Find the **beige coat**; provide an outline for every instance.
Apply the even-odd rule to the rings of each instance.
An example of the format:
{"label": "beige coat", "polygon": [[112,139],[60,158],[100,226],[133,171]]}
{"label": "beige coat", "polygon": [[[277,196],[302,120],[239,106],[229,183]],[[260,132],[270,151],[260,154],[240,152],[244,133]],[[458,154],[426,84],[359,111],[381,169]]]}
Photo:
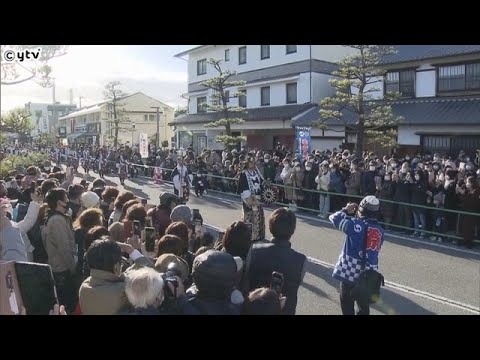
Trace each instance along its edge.
{"label": "beige coat", "polygon": [[101,270],[92,269],[90,275],[82,284],[79,291],[79,301],[82,314],[87,315],[113,315],[127,308],[129,303],[125,293],[125,284],[123,274],[119,276],[111,272]]}
{"label": "beige coat", "polygon": [[59,214],[55,214],[50,218],[45,226],[44,225],[42,236],[48,256],[48,262],[51,267],[53,272],[63,272],[69,270],[73,273],[75,271],[77,251],[77,247],[75,242],[73,229],[71,223],[67,217]]}

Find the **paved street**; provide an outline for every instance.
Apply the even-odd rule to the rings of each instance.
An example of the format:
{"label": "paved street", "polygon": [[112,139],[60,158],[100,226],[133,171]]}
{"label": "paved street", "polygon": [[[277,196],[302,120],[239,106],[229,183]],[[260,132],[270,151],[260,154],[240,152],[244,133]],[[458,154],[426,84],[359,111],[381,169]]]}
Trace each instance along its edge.
{"label": "paved street", "polygon": [[[378,315],[385,314],[400,315],[459,314],[463,315],[480,314],[480,253],[479,249],[468,250],[438,243],[431,243],[393,235],[386,238],[380,257],[380,270],[385,277],[387,284],[382,290],[383,302],[373,307],[372,314]],[[309,256],[308,270],[298,296],[297,315],[341,315],[337,290],[338,282],[331,277],[332,267],[336,261],[343,245],[344,235],[330,226],[328,222],[319,219],[314,216],[299,215],[296,232],[292,240],[293,248]],[[192,194],[188,206],[199,209],[206,223],[224,228],[240,218],[241,210],[240,201],[234,196],[210,192],[203,199],[197,198]],[[133,192],[138,196],[149,198],[149,203],[157,204],[160,191],[171,189],[170,185],[162,186],[156,185],[150,179],[140,178],[133,181],[126,180],[124,188]],[[107,177],[107,183],[121,187],[117,178]],[[270,216],[271,210],[266,209],[266,217]],[[86,178],[90,183],[93,179],[91,176]],[[77,177],[76,182],[80,181],[81,177]]]}

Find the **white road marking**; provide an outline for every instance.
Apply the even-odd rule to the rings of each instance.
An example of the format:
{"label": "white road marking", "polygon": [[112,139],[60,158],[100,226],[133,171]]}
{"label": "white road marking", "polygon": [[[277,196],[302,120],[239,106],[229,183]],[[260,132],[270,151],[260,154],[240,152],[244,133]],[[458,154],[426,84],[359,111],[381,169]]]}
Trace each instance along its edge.
{"label": "white road marking", "polygon": [[[460,302],[434,294],[393,282],[389,281],[385,281],[385,285],[389,287],[397,290],[402,292],[411,294],[446,305],[461,309],[467,311],[477,314],[480,314],[480,308],[472,305]],[[308,261],[315,264],[331,269],[333,269],[334,265],[324,261],[311,257],[307,257]]]}

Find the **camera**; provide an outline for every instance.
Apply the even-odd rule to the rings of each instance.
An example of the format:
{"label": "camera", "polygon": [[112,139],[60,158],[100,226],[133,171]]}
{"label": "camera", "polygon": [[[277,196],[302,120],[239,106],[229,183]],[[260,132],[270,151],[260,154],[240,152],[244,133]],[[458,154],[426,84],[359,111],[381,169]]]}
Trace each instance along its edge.
{"label": "camera", "polygon": [[[176,299],[176,292],[178,285],[178,281],[177,277],[181,277],[181,272],[177,264],[173,262],[171,262],[168,266],[166,271],[162,276],[163,279],[165,284],[164,287],[165,298],[168,299]],[[170,287],[168,286],[168,282],[172,284],[174,289],[174,293],[172,293]]]}
{"label": "camera", "polygon": [[284,282],[284,277],[282,273],[277,272],[273,271],[272,274],[271,284],[270,288],[276,292],[280,295],[282,292],[282,290]]}

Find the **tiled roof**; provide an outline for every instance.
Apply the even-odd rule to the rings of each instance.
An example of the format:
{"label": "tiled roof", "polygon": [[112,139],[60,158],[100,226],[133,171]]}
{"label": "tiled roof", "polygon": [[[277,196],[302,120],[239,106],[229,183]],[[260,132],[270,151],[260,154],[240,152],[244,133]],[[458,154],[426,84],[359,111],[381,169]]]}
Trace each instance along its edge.
{"label": "tiled roof", "polygon": [[[278,106],[272,106],[248,109],[246,114],[243,118],[247,121],[260,121],[283,120],[289,120],[298,115],[315,106],[315,105],[309,103],[305,104]],[[206,113],[188,114],[175,119],[172,125],[184,124],[205,123],[217,120],[223,117],[221,112],[210,113]],[[233,113],[231,117],[235,116]]]}
{"label": "tiled roof", "polygon": [[[422,125],[480,125],[480,97],[477,96],[473,97],[435,98],[424,98],[404,100],[397,101],[391,105],[394,115],[401,116],[400,124],[411,125],[415,124]],[[310,109],[306,113],[302,114],[292,121],[292,126],[309,126],[315,121],[320,121],[319,106]],[[356,121],[352,113],[345,111],[344,114],[347,123],[352,124]],[[327,125],[344,125],[343,121],[332,119],[327,120]]]}
{"label": "tiled roof", "polygon": [[382,63],[389,64],[436,58],[463,55],[474,53],[480,53],[480,45],[392,45],[397,49],[397,53],[385,57]]}
{"label": "tiled roof", "polygon": [[[231,77],[229,80],[243,80],[247,82],[247,84],[252,83],[283,78],[296,75],[310,71],[310,60],[301,61],[285,64],[239,73]],[[314,59],[312,59],[311,67],[313,72],[329,74],[338,69],[338,65],[333,63]],[[206,87],[203,86],[201,81],[196,83],[192,83],[188,85],[188,91],[191,92],[206,90]]]}

